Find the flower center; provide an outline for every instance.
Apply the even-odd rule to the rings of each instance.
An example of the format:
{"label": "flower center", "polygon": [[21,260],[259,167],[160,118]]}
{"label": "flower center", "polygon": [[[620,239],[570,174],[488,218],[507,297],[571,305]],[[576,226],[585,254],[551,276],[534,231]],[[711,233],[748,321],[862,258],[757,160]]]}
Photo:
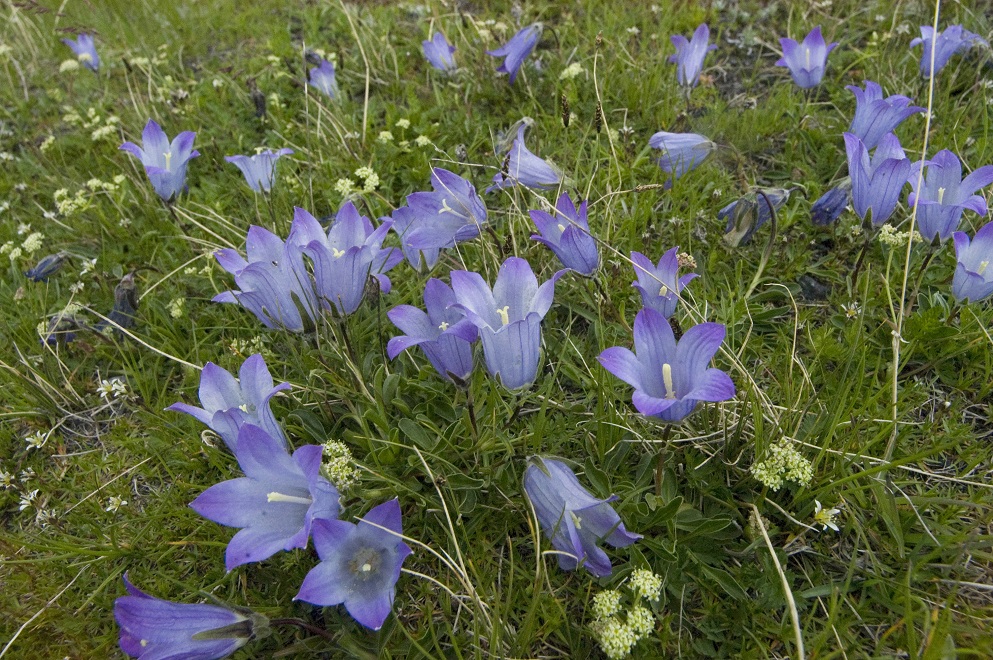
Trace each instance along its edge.
{"label": "flower center", "polygon": [[141,639],[140,642],[140,644],[143,648],[148,646],[149,641],[145,639]]}
{"label": "flower center", "polygon": [[582,529],[581,519],[577,516],[575,512],[571,510],[568,512],[572,519],[575,527],[577,531]]}
{"label": "flower center", "polygon": [[940,205],[943,201],[943,197],[945,193],[945,188],[943,188],[939,187],[937,193],[938,191],[938,198],[937,200]]}
{"label": "flower center", "polygon": [[448,323],[443,321],[438,327],[442,332],[447,331],[449,325]]}
{"label": "flower center", "polygon": [[267,494],[267,502],[279,502],[301,504],[310,505],[314,501],[310,498],[293,496],[284,494],[277,492],[271,492]]}
{"label": "flower center", "polygon": [[979,265],[977,272],[979,275],[983,275],[985,271],[989,264],[989,263],[988,259],[987,261],[982,261]]}
{"label": "flower center", "polygon": [[446,198],[442,198],[442,207],[438,210],[438,214],[446,213],[451,213],[457,215],[456,211],[449,206]]}
{"label": "flower center", "polygon": [[659,296],[663,297],[667,297],[669,292],[667,286],[663,284],[660,288],[659,292]]}
{"label": "flower center", "polygon": [[163,153],[163,154],[165,161],[165,169],[169,171],[170,167],[171,159],[172,155],[170,151],[167,151]]}
{"label": "flower center", "polygon": [[341,250],[332,247],[331,250],[332,248],[333,257],[337,259],[345,255],[345,250]]}
{"label": "flower center", "polygon": [[502,308],[497,308],[496,311],[500,316],[502,325],[506,325],[509,324],[509,305]]}
{"label": "flower center", "polygon": [[559,230],[562,232],[566,231],[565,230],[565,226],[561,223],[557,225]]}
{"label": "flower center", "polygon": [[666,399],[676,399],[677,397],[673,383],[672,368],[669,363],[664,363],[662,366],[662,372],[664,384],[666,392]]}
{"label": "flower center", "polygon": [[373,548],[363,547],[357,551],[353,557],[348,563],[348,569],[354,576],[361,580],[367,580],[373,578],[379,571],[383,562],[381,552]]}

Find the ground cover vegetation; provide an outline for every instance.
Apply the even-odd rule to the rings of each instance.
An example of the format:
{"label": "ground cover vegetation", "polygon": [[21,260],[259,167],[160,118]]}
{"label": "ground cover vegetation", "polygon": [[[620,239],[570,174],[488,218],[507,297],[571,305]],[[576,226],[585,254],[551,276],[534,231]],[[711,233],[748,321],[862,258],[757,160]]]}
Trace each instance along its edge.
{"label": "ground cover vegetation", "polygon": [[991,11],[984,2],[687,2],[381,3],[232,1],[55,3],[5,0],[0,6],[0,302],[0,657],[882,657],[989,657],[993,608],[991,439],[993,239],[984,196],[993,181]]}

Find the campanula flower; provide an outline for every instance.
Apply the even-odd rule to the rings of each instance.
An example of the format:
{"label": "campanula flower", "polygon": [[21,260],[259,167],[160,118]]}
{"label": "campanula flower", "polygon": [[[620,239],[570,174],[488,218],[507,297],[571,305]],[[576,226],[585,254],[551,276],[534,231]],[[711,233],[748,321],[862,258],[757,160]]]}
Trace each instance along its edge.
{"label": "campanula flower", "polygon": [[391,338],[387,346],[387,354],[391,360],[404,351],[415,346],[420,347],[432,365],[442,377],[452,381],[452,376],[460,380],[466,380],[473,370],[472,342],[476,339],[478,331],[474,325],[466,319],[462,311],[451,306],[456,303],[455,294],[450,287],[440,280],[431,277],[426,284],[423,297],[427,313],[411,305],[400,305],[390,310],[387,315],[392,323],[406,334]]}
{"label": "campanula flower", "polygon": [[361,624],[373,630],[379,630],[392,610],[396,584],[400,576],[402,564],[412,551],[402,538],[401,512],[397,498],[374,507],[357,524],[335,519],[317,520],[313,526],[314,545],[322,561],[307,574],[295,599],[322,606],[344,605],[351,616]]}
{"label": "campanula flower", "polygon": [[868,211],[872,211],[871,220],[874,225],[881,225],[892,215],[911,170],[911,162],[906,157],[897,137],[892,132],[882,138],[871,159],[866,146],[857,136],[846,132],[844,136],[852,186],[852,196],[853,206],[857,214],[864,220]]}
{"label": "campanula flower", "polygon": [[651,136],[649,140],[649,146],[654,149],[658,149],[663,152],[658,161],[659,168],[673,176],[665,184],[667,188],[671,187],[673,181],[703,163],[716,149],[717,145],[704,136],[690,133],[672,133],[661,131]]}
{"label": "campanula flower", "polygon": [[755,231],[771,219],[773,210],[778,211],[788,199],[793,189],[771,188],[761,188],[747,194],[724,207],[717,214],[718,219],[727,221],[724,240],[729,246],[734,247],[745,244],[750,240]]}
{"label": "campanula flower", "polygon": [[67,39],[62,39],[63,43],[72,49],[79,63],[94,72],[98,71],[100,63],[100,59],[96,50],[94,41],[92,36],[88,34],[83,33],[78,35],[77,40]]}
{"label": "campanula flower", "polygon": [[201,516],[225,526],[242,528],[227,545],[225,564],[228,571],[242,564],[261,561],[280,551],[306,547],[313,521],[317,519],[336,519],[339,513],[339,494],[335,487],[320,474],[322,451],[321,445],[308,445],[298,448],[291,456],[281,440],[274,438],[257,425],[245,424],[240,428],[234,454],[245,476],[215,484],[202,493],[189,505]]}
{"label": "campanula flower", "polygon": [[93,327],[96,332],[102,333],[110,327],[120,335],[120,328],[132,328],[136,323],[135,317],[138,307],[138,301],[137,287],[134,277],[134,271],[123,276],[114,289],[114,303],[111,310],[107,315],[106,320],[102,320]]}
{"label": "campanula flower", "polygon": [[319,66],[310,69],[309,74],[309,85],[322,93],[332,100],[338,99],[339,94],[339,89],[335,75],[335,68],[333,64],[327,60],[321,59]]}
{"label": "campanula flower", "polygon": [[201,154],[192,148],[196,133],[189,131],[181,132],[170,142],[165,132],[154,120],[149,120],[142,133],[142,148],[129,141],[119,147],[141,161],[156,193],[165,201],[169,202],[185,188],[186,171],[188,162]]}
{"label": "campanula flower", "polygon": [[811,205],[811,219],[814,225],[824,226],[836,221],[851,202],[851,194],[852,186],[850,177],[845,177],[838,185],[830,189]]}
{"label": "campanula flower", "polygon": [[351,314],[358,308],[363,298],[369,277],[375,278],[381,291],[387,294],[391,288],[391,281],[385,274],[404,258],[402,252],[396,248],[383,248],[382,243],[393,222],[388,219],[375,229],[367,216],[360,216],[353,203],[349,201],[339,209],[331,228],[326,232],[312,215],[302,208],[296,208],[287,244],[298,245],[313,263],[313,275],[316,292],[324,307],[341,315]]}
{"label": "campanula flower", "polygon": [[213,254],[222,268],[233,275],[240,290],[226,291],[214,297],[213,302],[237,303],[249,310],[268,328],[281,328],[294,332],[301,332],[314,327],[320,309],[313,281],[304,261],[301,246],[285,242],[273,233],[259,226],[251,226],[247,235],[247,260],[234,249],[222,249]]}
{"label": "campanula flower", "polygon": [[988,43],[978,35],[967,30],[961,25],[950,25],[942,32],[935,34],[932,26],[920,26],[921,36],[911,41],[910,46],[915,47],[922,44],[924,46],[919,66],[922,77],[928,78],[931,74],[932,49],[934,49],[934,61],[935,73],[940,72],[946,65],[952,56],[956,54],[962,54],[976,46],[984,45],[988,47]]}
{"label": "campanula flower", "polygon": [[640,413],[676,423],[689,415],[700,401],[724,401],[735,397],[735,387],[727,373],[715,368],[708,368],[709,363],[718,350],[725,336],[725,325],[716,323],[701,323],[687,330],[677,343],[667,319],[652,308],[644,308],[636,316],[634,327],[635,353],[624,347],[612,347],[603,351],[598,359],[606,370],[635,388],[633,404]]}
{"label": "campanula flower", "polygon": [[[936,237],[943,243],[958,227],[963,211],[967,208],[984,217],[987,213],[986,198],[975,192],[993,182],[993,166],[989,165],[978,168],[963,180],[960,160],[952,151],[942,150],[929,161],[914,163],[908,179],[915,191],[908,196],[908,205],[912,207],[917,200],[917,229],[926,240],[931,241]],[[918,180],[922,167],[927,169],[918,196]]]}
{"label": "campanula flower", "polygon": [[115,599],[114,616],[120,628],[120,647],[127,655],[147,660],[164,660],[181,658],[185,660],[212,660],[225,657],[242,647],[258,633],[261,637],[267,634],[268,620],[262,615],[240,608],[231,608],[219,605],[177,603],[153,597],[141,591],[131,583],[126,573],[123,578],[128,595]]}
{"label": "campanula flower", "polygon": [[293,150],[286,148],[275,151],[267,149],[252,156],[237,155],[224,157],[226,161],[234,164],[242,171],[249,186],[256,193],[264,191],[266,193],[270,192],[275,175],[276,162],[281,156],[294,154]]}
{"label": "campanula flower", "polygon": [[557,169],[528,150],[524,142],[525,129],[530,125],[526,122],[520,122],[517,131],[517,136],[513,143],[500,171],[493,178],[493,184],[486,189],[487,193],[499,189],[508,188],[519,184],[529,188],[544,190],[556,188],[562,180],[561,174]]}
{"label": "campanula flower", "polygon": [[677,79],[679,84],[684,87],[691,88],[698,84],[706,55],[710,51],[716,49],[716,45],[708,45],[709,37],[709,26],[705,23],[697,27],[690,41],[681,35],[671,35],[670,40],[676,48],[677,52],[669,57],[668,62],[677,64]]}
{"label": "campanula flower", "polygon": [[643,306],[653,309],[666,318],[672,317],[675,312],[679,299],[678,295],[689,282],[696,278],[697,274],[693,273],[678,277],[678,246],[672,248],[665,253],[656,265],[644,255],[636,251],[631,253],[631,258],[637,278],[632,284],[640,293]]}
{"label": "campanula flower", "polygon": [[993,259],[993,223],[988,223],[977,231],[974,239],[970,242],[968,235],[963,232],[954,232],[953,238],[957,259],[957,264],[952,283],[952,293],[959,302],[969,301],[976,302],[993,295],[993,269],[988,267]]}
{"label": "campanula flower", "polygon": [[[567,271],[561,270],[539,286],[537,279],[528,262],[522,258],[510,257],[502,264],[492,290],[479,273],[455,270],[451,274],[452,286],[458,306],[478,329],[482,342],[487,369],[493,377],[498,377],[503,385],[509,389],[518,389],[533,382],[537,374],[541,337],[541,322],[553,302],[555,282]],[[463,330],[465,339],[470,340],[470,335]]]}
{"label": "campanula flower", "polygon": [[542,28],[542,23],[536,23],[518,31],[507,44],[495,50],[485,52],[490,56],[506,58],[497,69],[498,73],[508,73],[510,83],[514,83],[517,73],[523,62],[532,52],[540,39]]}
{"label": "campanula flower", "polygon": [[788,68],[795,83],[801,88],[805,89],[817,86],[821,81],[825,71],[828,54],[839,44],[835,42],[827,45],[821,33],[820,26],[816,26],[800,43],[790,38],[779,38],[783,52],[783,57],[776,62],[776,66],[782,66]]}
{"label": "campanula flower", "polygon": [[289,383],[281,383],[276,387],[262,356],[256,353],[245,360],[239,368],[239,380],[226,370],[211,362],[206,363],[201,373],[199,397],[203,409],[183,403],[175,403],[166,409],[188,414],[218,433],[231,450],[235,451],[240,428],[246,424],[258,425],[285,448],[289,447],[284,433],[271,410],[269,400],[279,392],[290,389]]}
{"label": "campanula flower", "polygon": [[586,276],[592,275],[599,266],[599,256],[596,241],[590,233],[587,215],[587,201],[582,201],[578,209],[567,193],[563,193],[556,203],[554,216],[542,210],[530,210],[529,213],[540,234],[530,236],[552,250],[564,266]]}
{"label": "campanula flower", "polygon": [[48,255],[43,258],[33,267],[23,274],[31,280],[37,282],[47,282],[48,278],[60,269],[70,255],[67,252],[61,251],[55,254]]}
{"label": "campanula flower", "polygon": [[456,243],[467,241],[476,238],[487,221],[487,211],[474,186],[467,180],[447,170],[440,168],[432,168],[431,180],[434,192],[417,192],[407,196],[407,205],[398,209],[392,214],[392,230],[400,236],[403,254],[415,269],[432,268],[439,258],[440,249],[454,247]]}
{"label": "campanula flower", "polygon": [[435,32],[430,40],[426,40],[422,42],[422,47],[423,53],[433,68],[443,71],[453,71],[456,67],[453,54],[457,49],[450,45],[444,35],[440,32]]}
{"label": "campanula flower", "polygon": [[850,126],[849,132],[860,138],[867,149],[874,149],[885,135],[895,130],[908,116],[925,111],[923,107],[909,105],[912,99],[901,95],[892,95],[884,99],[881,86],[875,82],[866,80],[864,90],[852,85],[845,87],[856,96],[856,110]]}
{"label": "campanula flower", "polygon": [[610,559],[599,545],[602,541],[614,547],[626,547],[641,539],[641,535],[628,532],[610,503],[619,499],[615,494],[606,499],[598,499],[582,486],[573,471],[560,460],[535,456],[530,459],[523,478],[525,492],[533,507],[540,526],[555,548],[560,568],[571,571],[581,566],[597,577],[609,576],[612,571]]}

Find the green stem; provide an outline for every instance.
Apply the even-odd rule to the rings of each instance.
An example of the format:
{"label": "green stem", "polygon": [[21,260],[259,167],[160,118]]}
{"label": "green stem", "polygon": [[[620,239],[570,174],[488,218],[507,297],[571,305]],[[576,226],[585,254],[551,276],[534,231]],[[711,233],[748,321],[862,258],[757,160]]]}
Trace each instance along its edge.
{"label": "green stem", "polygon": [[744,296],[745,299],[749,298],[752,293],[759,283],[761,276],[771,256],[777,235],[778,226],[776,210],[767,194],[763,190],[759,190],[759,193],[764,200],[770,212],[770,234],[768,242],[762,256],[757,270]]}
{"label": "green stem", "polygon": [[284,626],[292,626],[297,627],[324,638],[333,641],[337,638],[328,631],[318,627],[296,618],[280,618],[268,620],[271,627]]}

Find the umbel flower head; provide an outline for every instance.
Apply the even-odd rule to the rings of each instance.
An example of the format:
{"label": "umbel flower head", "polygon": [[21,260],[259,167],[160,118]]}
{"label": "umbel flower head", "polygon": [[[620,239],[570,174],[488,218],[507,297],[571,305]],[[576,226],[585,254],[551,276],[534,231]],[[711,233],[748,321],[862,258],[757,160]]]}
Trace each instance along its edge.
{"label": "umbel flower head", "polygon": [[942,32],[935,34],[933,26],[920,26],[921,36],[911,41],[910,46],[915,47],[922,44],[924,46],[919,66],[922,77],[928,78],[931,74],[932,49],[934,52],[934,63],[935,73],[940,72],[946,65],[952,56],[956,54],[962,54],[974,47],[982,45],[989,47],[988,43],[977,34],[964,29],[963,25],[950,25]]}
{"label": "umbel flower head", "polygon": [[246,424],[259,426],[286,449],[288,445],[286,437],[270,408],[270,399],[279,392],[290,389],[289,383],[281,383],[276,387],[262,356],[254,353],[242,363],[239,372],[240,380],[224,369],[209,361],[202,370],[199,391],[199,398],[203,408],[194,407],[184,403],[174,403],[166,409],[188,414],[218,433],[232,451],[236,450],[240,428]]}
{"label": "umbel flower head", "polygon": [[678,278],[678,245],[667,251],[656,265],[644,255],[636,251],[630,253],[637,279],[632,284],[640,293],[643,306],[653,309],[666,318],[672,317],[676,310],[680,294],[686,285],[698,276],[694,272]]}
{"label": "umbel flower head", "polygon": [[246,610],[229,608],[221,605],[176,603],[153,597],[141,591],[131,583],[126,573],[123,578],[128,595],[115,599],[114,615],[120,629],[120,648],[130,656],[146,660],[211,660],[225,657],[243,646],[254,637],[262,637],[268,634],[268,620],[262,615]]}
{"label": "umbel flower head", "polygon": [[415,346],[419,346],[431,364],[441,376],[448,380],[454,377],[461,380],[467,379],[473,368],[472,344],[478,335],[477,329],[458,308],[452,307],[456,302],[455,295],[451,288],[440,280],[431,277],[425,286],[424,299],[427,312],[409,305],[401,305],[389,310],[388,315],[391,322],[406,334],[391,338],[387,346],[387,354],[391,360],[404,351]]}
{"label": "umbel flower head", "polygon": [[309,72],[309,85],[322,93],[330,99],[335,100],[339,95],[339,89],[336,80],[334,65],[329,61],[322,59],[317,67],[311,68]]}
{"label": "umbel flower head", "polygon": [[99,55],[96,50],[94,41],[92,36],[85,33],[80,33],[76,40],[68,39],[62,39],[63,43],[72,49],[79,63],[94,72],[98,71],[100,63]]}
{"label": "umbel flower head", "polygon": [[[536,376],[540,356],[541,322],[553,302],[555,282],[567,271],[561,269],[540,286],[530,264],[524,259],[510,257],[502,264],[492,290],[479,273],[454,270],[451,274],[452,287],[457,301],[456,307],[464,312],[468,320],[478,328],[488,372],[509,389],[517,389],[532,383]],[[472,340],[468,329],[463,326],[458,331],[467,341]]]}
{"label": "umbel flower head", "polygon": [[321,560],[306,576],[295,599],[322,606],[344,605],[351,616],[362,625],[374,630],[379,630],[392,610],[396,583],[400,576],[402,564],[412,551],[402,539],[401,511],[396,498],[374,507],[357,524],[335,519],[315,521],[313,531],[315,547]]}
{"label": "umbel flower head", "polygon": [[845,132],[844,137],[852,186],[852,195],[853,207],[863,221],[871,208],[871,220],[874,225],[881,225],[892,215],[910,173],[911,166],[896,136],[890,133],[882,138],[871,159],[866,145],[855,135]]}
{"label": "umbel flower head", "polygon": [[542,28],[542,23],[535,23],[518,31],[508,43],[493,51],[486,51],[487,55],[506,58],[497,69],[497,72],[509,74],[509,80],[511,84],[515,81],[517,73],[523,62],[532,52],[540,39]]}
{"label": "umbel flower head", "polygon": [[845,177],[838,185],[830,189],[811,205],[811,219],[814,225],[824,226],[836,221],[851,202],[852,183],[850,177]]}
{"label": "umbel flower head", "polygon": [[422,50],[425,57],[433,68],[446,72],[455,70],[456,66],[453,56],[456,48],[450,45],[442,32],[435,32],[430,40],[426,40],[422,42]]}
{"label": "umbel flower head", "polygon": [[[957,156],[949,150],[941,150],[929,161],[913,163],[908,179],[914,190],[908,197],[908,205],[912,207],[917,202],[917,229],[926,241],[931,241],[936,237],[943,243],[958,227],[963,211],[969,209],[983,217],[988,213],[985,197],[976,193],[981,188],[993,183],[993,166],[989,165],[978,168],[962,180],[961,164]],[[927,168],[919,191],[918,180],[922,168]]]}
{"label": "umbel flower head", "polygon": [[226,161],[235,164],[242,172],[250,188],[255,192],[270,192],[274,180],[276,162],[281,156],[294,154],[292,149],[284,148],[277,151],[269,149],[260,152],[252,156],[238,155],[225,157]]}
{"label": "umbel flower head", "polygon": [[261,561],[282,550],[306,547],[313,521],[317,519],[336,519],[339,512],[339,494],[333,485],[320,474],[322,447],[318,445],[303,446],[290,455],[282,443],[257,426],[246,424],[241,427],[234,453],[245,476],[215,484],[194,500],[190,506],[203,517],[223,525],[242,528],[227,545],[225,564],[228,571],[242,564]]}
{"label": "umbel flower head", "polygon": [[696,28],[691,41],[681,35],[672,35],[670,39],[677,52],[669,57],[668,62],[677,64],[677,80],[682,87],[691,88],[698,84],[706,55],[710,51],[716,49],[716,45],[708,45],[709,39],[709,26],[705,22]]}
{"label": "umbel flower head", "polygon": [[603,351],[598,358],[606,370],[635,388],[633,404],[640,413],[670,422],[679,422],[693,411],[699,401],[719,402],[734,398],[735,386],[725,371],[707,367],[725,337],[725,325],[716,323],[701,323],[687,330],[677,343],[667,319],[653,309],[645,308],[637,314],[634,326],[635,353],[624,347],[612,347]]}
{"label": "umbel flower head", "polygon": [[954,232],[953,237],[957,262],[952,284],[952,292],[958,302],[976,302],[986,298],[993,294],[993,268],[989,267],[993,259],[993,223],[988,223],[977,231],[974,239],[970,241],[968,235],[963,232]]}
{"label": "umbel flower head", "polygon": [[546,190],[556,188],[562,180],[561,172],[526,148],[524,141],[525,131],[531,125],[527,120],[518,123],[517,136],[511,146],[502,168],[493,178],[493,184],[486,189],[486,193],[499,189],[508,188],[519,184],[532,189]]}
{"label": "umbel flower head", "polygon": [[825,71],[827,58],[830,53],[839,44],[835,42],[827,45],[821,33],[820,26],[816,26],[800,43],[790,38],[781,38],[780,41],[784,56],[776,62],[776,66],[780,66],[788,68],[795,83],[801,88],[811,88],[817,86],[821,81]]}
{"label": "umbel flower head", "polygon": [[192,148],[196,133],[188,131],[181,132],[170,142],[165,132],[155,121],[150,119],[143,130],[141,148],[129,141],[119,147],[139,159],[142,163],[156,193],[165,201],[169,202],[184,190],[187,165],[191,159],[200,156],[199,152]]}
{"label": "umbel flower head", "polygon": [[845,86],[856,96],[856,110],[848,131],[861,139],[868,151],[875,148],[886,135],[894,131],[905,119],[914,114],[923,112],[926,108],[909,105],[912,99],[901,95],[892,95],[884,99],[881,86],[875,82],[866,80],[864,90],[856,86]]}
{"label": "umbel flower head", "polygon": [[614,495],[606,499],[598,499],[582,486],[573,471],[560,460],[535,456],[530,459],[523,478],[525,492],[533,507],[541,527],[557,551],[558,565],[564,570],[574,570],[581,566],[597,577],[610,576],[612,569],[610,559],[599,545],[602,541],[614,547],[627,547],[639,539],[641,535],[628,532],[609,502],[619,499]]}
{"label": "umbel flower head", "polygon": [[717,145],[702,135],[689,133],[673,133],[661,131],[651,136],[649,140],[649,146],[654,149],[662,150],[663,154],[658,161],[659,168],[673,176],[666,183],[666,188],[671,187],[673,181],[703,163],[716,149]]}
{"label": "umbel flower head", "polygon": [[565,266],[585,276],[591,276],[599,266],[599,256],[596,241],[590,233],[587,215],[587,201],[583,200],[578,209],[566,192],[559,197],[555,207],[555,216],[541,210],[530,210],[529,214],[541,235],[530,236],[550,249]]}

